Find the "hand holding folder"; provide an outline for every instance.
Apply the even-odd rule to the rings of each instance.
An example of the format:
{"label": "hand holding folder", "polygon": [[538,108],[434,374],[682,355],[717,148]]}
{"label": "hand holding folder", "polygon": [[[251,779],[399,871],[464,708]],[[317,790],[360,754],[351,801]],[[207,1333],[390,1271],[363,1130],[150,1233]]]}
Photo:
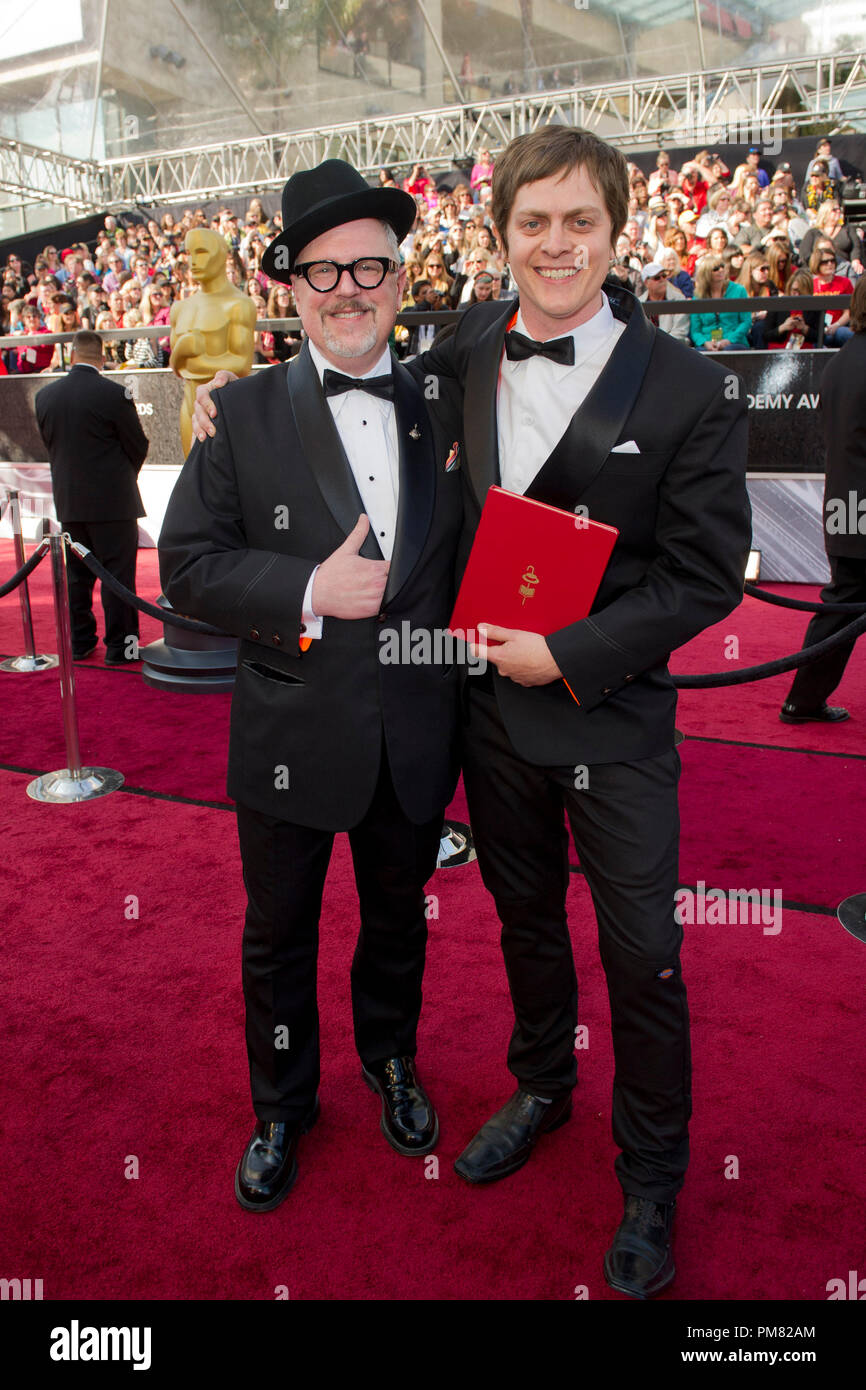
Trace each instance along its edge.
{"label": "hand holding folder", "polygon": [[478,629],[479,642],[469,644],[473,657],[481,656],[492,662],[503,675],[524,686],[547,684],[555,680],[564,678],[551,653],[543,635],[537,633],[486,624]]}

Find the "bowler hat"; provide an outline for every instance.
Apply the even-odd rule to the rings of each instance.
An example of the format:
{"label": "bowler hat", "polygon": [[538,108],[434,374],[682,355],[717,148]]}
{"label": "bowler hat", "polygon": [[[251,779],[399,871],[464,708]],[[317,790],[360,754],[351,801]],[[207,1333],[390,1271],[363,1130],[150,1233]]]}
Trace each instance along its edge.
{"label": "bowler hat", "polygon": [[350,221],[369,218],[379,219],[391,224],[399,240],[403,239],[414,223],[417,213],[416,203],[411,195],[396,188],[371,188],[360,173],[345,161],[330,158],[312,169],[296,173],[287,181],[282,194],[283,231],[267,247],[262,258],[262,268],[271,278],[288,283],[295,260],[302,248],[324,232]]}

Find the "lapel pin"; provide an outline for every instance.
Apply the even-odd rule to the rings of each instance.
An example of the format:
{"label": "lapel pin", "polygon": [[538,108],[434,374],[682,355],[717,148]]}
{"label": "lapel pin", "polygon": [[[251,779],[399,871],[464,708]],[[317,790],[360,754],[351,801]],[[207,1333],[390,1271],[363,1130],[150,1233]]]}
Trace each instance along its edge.
{"label": "lapel pin", "polygon": [[413,426],[409,433],[410,433],[410,437],[414,440],[418,440],[421,436],[417,423],[413,425]]}

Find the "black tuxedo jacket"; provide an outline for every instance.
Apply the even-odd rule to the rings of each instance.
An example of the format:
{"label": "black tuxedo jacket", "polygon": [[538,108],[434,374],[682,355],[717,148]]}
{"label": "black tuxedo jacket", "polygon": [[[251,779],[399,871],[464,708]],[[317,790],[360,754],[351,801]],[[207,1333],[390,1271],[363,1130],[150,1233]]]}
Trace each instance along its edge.
{"label": "black tuxedo jacket", "polygon": [[[215,393],[217,437],[194,444],[171,497],[159,541],[161,578],[166,595],[177,610],[207,621],[241,638],[232,708],[228,785],[230,796],[266,814],[324,830],[349,829],[365,816],[375,789],[384,735],[396,793],[407,816],[418,825],[443,812],[456,784],[457,668],[431,644],[427,660],[393,661],[399,637],[404,658],[412,649],[411,634],[445,628],[453,605],[455,551],[462,521],[460,472],[445,470],[459,416],[454,389],[442,391],[435,419],[427,413],[423,392],[406,369],[393,360],[400,474],[396,538],[382,609],[377,618],[353,621],[326,617],[323,637],[300,651],[302,601],[310,573],[347,538],[364,507],[306,343],[296,358],[233,383]],[[375,538],[368,533],[361,555],[382,558]]]}
{"label": "black tuxedo jacket", "polygon": [[37,421],[49,455],[55,505],[58,516],[63,523],[129,520],[145,515],[136,479],[150,446],[133,403],[121,385],[92,368],[81,364],[73,366],[65,376],[41,389],[34,399]]}
{"label": "black tuxedo jacket", "polygon": [[[866,511],[854,516],[849,495],[853,491],[856,495],[856,504],[863,504],[866,497],[866,406],[864,402],[864,383],[866,379],[866,333],[856,333],[829,361],[822,374],[820,384],[820,404],[826,452],[825,511],[825,544],[828,555],[866,559]],[[843,503],[846,526],[839,530],[838,506],[828,513],[826,504],[834,499]]]}
{"label": "black tuxedo jacket", "polygon": [[[590,616],[550,635],[547,642],[579,705],[560,681],[528,689],[494,673],[494,685],[502,718],[516,751],[530,762],[547,766],[633,760],[657,755],[673,745],[676,692],[666,666],[671,651],[722,618],[741,601],[751,531],[746,479],[747,435],[746,394],[741,378],[652,326],[634,295],[620,285],[604,284],[615,316],[627,324],[610,358],[559,443],[526,492],[529,497],[569,510],[584,505],[590,518],[616,526],[620,533]],[[465,526],[460,548],[459,573],[465,565],[488,488],[500,483],[496,407],[498,375],[506,325],[518,306],[512,301],[472,306],[448,341],[416,360],[419,371],[462,380],[465,396],[463,477]],[[615,444],[635,440],[640,454],[611,452]]]}

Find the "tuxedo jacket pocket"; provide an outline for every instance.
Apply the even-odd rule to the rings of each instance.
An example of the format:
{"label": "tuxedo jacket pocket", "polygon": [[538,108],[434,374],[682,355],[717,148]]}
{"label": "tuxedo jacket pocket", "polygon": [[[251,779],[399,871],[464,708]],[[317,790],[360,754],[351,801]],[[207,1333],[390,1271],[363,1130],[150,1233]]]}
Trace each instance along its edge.
{"label": "tuxedo jacket pocket", "polygon": [[256,661],[246,659],[241,663],[244,668],[259,677],[273,682],[290,686],[303,686],[307,683],[300,678],[275,667]]}

